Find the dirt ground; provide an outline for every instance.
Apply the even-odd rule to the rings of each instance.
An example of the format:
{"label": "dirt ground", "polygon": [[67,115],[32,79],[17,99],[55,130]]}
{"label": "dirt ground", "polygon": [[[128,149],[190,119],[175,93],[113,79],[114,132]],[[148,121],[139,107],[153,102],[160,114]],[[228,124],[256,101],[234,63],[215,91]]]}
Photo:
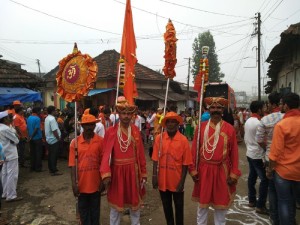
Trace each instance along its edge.
{"label": "dirt ground", "polygon": [[[58,168],[64,174],[61,176],[50,176],[47,169],[47,160],[43,161],[44,172],[39,173],[29,172],[29,168],[20,168],[18,188],[18,195],[24,197],[23,201],[7,203],[2,199],[2,209],[3,213],[2,217],[6,215],[10,225],[18,225],[22,224],[29,225],[54,225],[59,224],[72,225],[78,224],[75,214],[75,200],[72,194],[69,169],[67,166],[67,160],[61,158],[58,163]],[[265,225],[270,224],[267,216],[256,214],[252,208],[247,207],[247,186],[248,166],[245,154],[246,150],[244,144],[239,145],[240,157],[240,167],[243,174],[238,184],[237,193],[234,203],[227,215],[227,225],[247,225]],[[147,190],[147,194],[144,205],[141,211],[141,224],[147,225],[161,225],[166,224],[158,191],[152,189],[151,181],[152,163],[147,155],[148,181],[146,185]],[[186,181],[185,190],[185,224],[189,225],[196,224],[196,212],[197,204],[191,201],[191,194],[193,187],[192,179],[188,176]],[[109,225],[109,208],[105,197],[101,198],[101,225]],[[121,225],[130,225],[130,219],[128,215],[123,215]],[[213,224],[212,209],[209,214],[209,220],[208,224]],[[300,221],[300,211],[297,209],[297,221]],[[145,150],[149,147],[146,144]]]}

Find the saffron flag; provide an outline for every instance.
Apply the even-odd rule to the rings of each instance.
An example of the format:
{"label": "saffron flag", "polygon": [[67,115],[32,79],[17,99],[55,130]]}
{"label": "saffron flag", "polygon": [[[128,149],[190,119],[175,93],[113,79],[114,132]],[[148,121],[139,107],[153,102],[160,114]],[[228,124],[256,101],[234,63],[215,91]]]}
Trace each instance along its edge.
{"label": "saffron flag", "polygon": [[136,52],[136,42],[133,24],[133,20],[130,0],[127,0],[126,5],[124,22],[122,40],[120,55],[121,59],[123,59],[125,64],[125,74],[124,91],[124,95],[127,100],[130,104],[134,104],[134,98],[138,97],[135,81],[135,64],[137,63]]}

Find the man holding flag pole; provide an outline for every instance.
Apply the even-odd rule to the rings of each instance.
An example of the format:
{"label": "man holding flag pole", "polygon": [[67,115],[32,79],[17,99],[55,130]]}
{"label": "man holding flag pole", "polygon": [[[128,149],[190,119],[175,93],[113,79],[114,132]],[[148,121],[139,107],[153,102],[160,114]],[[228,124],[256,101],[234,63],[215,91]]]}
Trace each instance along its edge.
{"label": "man holding flag pole", "polygon": [[[119,225],[121,220],[121,213],[128,208],[130,212],[131,224],[140,225],[140,208],[142,205],[145,194],[145,184],[147,179],[146,168],[146,162],[143,143],[140,131],[136,126],[131,123],[132,118],[137,109],[134,103],[134,99],[137,95],[136,88],[134,81],[134,67],[137,61],[135,56],[136,46],[130,0],[127,0],[125,14],[122,42],[120,55],[116,101],[115,109],[119,115],[119,122],[107,130],[104,137],[104,152],[100,170],[107,196],[108,202],[110,206],[110,225]],[[124,96],[118,96],[119,88],[124,88]]]}
{"label": "man holding flag pole", "polygon": [[226,106],[227,108],[228,100],[219,96],[205,98],[204,101],[210,113],[211,117],[209,120],[201,123],[201,111],[203,95],[205,88],[205,82],[208,82],[208,70],[206,67],[208,64],[207,54],[208,50],[202,49],[204,58],[200,60],[200,68],[199,75],[196,79],[195,86],[198,80],[202,81],[200,88],[200,103],[199,124],[196,130],[192,146],[193,165],[189,168],[194,182],[194,187],[192,195],[192,199],[199,203],[197,211],[197,225],[207,225],[208,209],[210,206],[214,208],[214,225],[225,225],[226,222],[225,217],[228,209],[232,204],[236,190],[237,181],[241,174],[238,165],[239,160],[238,153],[238,149],[235,131],[232,125],[222,120],[222,112]]}

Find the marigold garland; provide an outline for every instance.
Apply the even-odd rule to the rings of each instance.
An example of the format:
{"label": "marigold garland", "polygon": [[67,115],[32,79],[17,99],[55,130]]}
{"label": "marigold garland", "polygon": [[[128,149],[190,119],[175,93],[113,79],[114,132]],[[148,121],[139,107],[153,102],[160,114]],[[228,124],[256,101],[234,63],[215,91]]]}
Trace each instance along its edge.
{"label": "marigold garland", "polygon": [[166,27],[166,31],[164,35],[165,45],[165,56],[164,54],[165,61],[165,65],[163,69],[166,79],[167,78],[173,79],[176,75],[175,68],[176,62],[177,64],[176,53],[176,41],[177,43],[176,33],[175,29],[171,20],[169,20]]}

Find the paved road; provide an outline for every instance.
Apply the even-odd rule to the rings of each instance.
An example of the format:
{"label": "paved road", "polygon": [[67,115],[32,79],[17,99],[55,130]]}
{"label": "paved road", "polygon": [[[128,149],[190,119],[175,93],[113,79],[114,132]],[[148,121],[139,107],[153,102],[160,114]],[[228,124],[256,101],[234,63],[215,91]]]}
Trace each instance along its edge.
{"label": "paved road", "polygon": [[[59,161],[59,168],[64,174],[61,176],[51,177],[47,171],[40,173],[30,173],[27,168],[21,168],[20,171],[18,190],[19,195],[24,197],[23,201],[11,203],[5,203],[2,199],[3,205],[3,210],[7,216],[11,225],[29,224],[34,225],[48,225],[61,224],[72,225],[78,224],[75,215],[75,201],[71,189],[69,170],[67,166],[67,161],[63,159]],[[237,193],[234,204],[228,213],[227,220],[227,225],[251,225],[265,225],[270,224],[267,216],[263,216],[255,213],[255,211],[247,206],[247,188],[246,184],[248,167],[245,155],[245,146],[243,144],[239,146],[240,156],[240,167],[243,174],[238,184]],[[141,224],[146,225],[165,225],[165,220],[159,196],[158,191],[152,189],[151,182],[147,182],[147,195],[141,215]],[[191,201],[191,195],[193,184],[192,180],[188,175],[185,188],[185,225],[196,225],[196,212],[197,204]],[[101,201],[101,225],[109,225],[109,209],[105,197]],[[151,181],[152,163],[148,157],[148,180]],[[130,218],[125,214],[122,218],[122,225],[130,225]],[[208,224],[213,224],[212,215],[212,210],[211,210]],[[297,214],[297,220],[300,221],[300,212],[298,209]],[[44,161],[45,170],[48,162]]]}

